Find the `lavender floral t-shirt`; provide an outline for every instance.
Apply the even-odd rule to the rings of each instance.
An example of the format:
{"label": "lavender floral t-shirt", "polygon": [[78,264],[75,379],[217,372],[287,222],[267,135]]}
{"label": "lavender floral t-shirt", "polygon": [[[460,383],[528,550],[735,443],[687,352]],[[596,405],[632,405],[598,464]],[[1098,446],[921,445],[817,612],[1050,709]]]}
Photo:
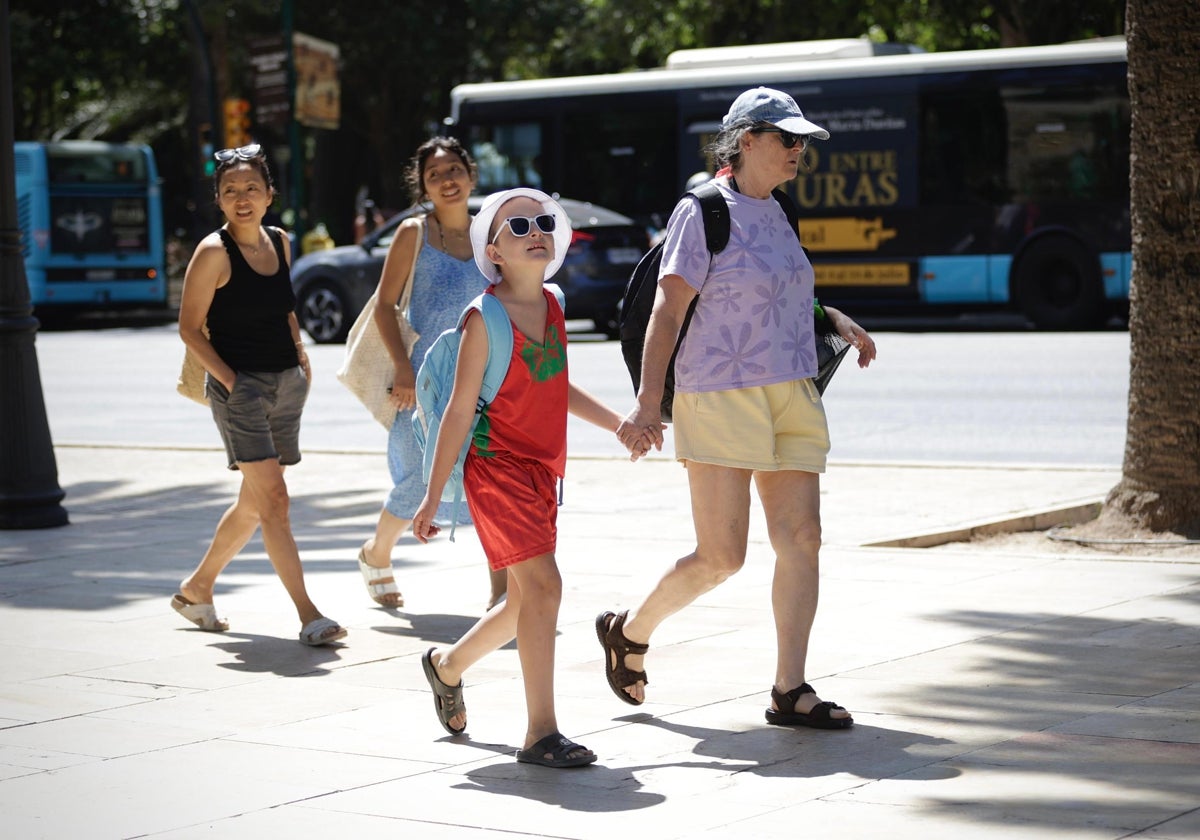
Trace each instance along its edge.
{"label": "lavender floral t-shirt", "polygon": [[731,228],[728,246],[715,256],[707,251],[699,201],[687,195],[677,205],[668,224],[659,276],[679,275],[700,294],[696,310],[675,362],[675,389],[681,392],[704,392],[766,385],[814,376],[817,370],[813,318],[814,272],[776,199],[755,199],[732,191],[721,181],[716,181],[730,208]]}

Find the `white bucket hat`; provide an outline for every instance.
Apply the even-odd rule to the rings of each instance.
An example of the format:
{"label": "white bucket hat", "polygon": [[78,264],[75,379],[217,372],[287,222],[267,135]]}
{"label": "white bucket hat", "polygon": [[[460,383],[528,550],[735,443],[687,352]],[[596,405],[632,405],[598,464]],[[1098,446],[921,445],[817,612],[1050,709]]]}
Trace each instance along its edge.
{"label": "white bucket hat", "polygon": [[502,279],[499,269],[487,256],[486,251],[493,222],[501,206],[511,199],[522,197],[532,198],[540,203],[544,211],[555,218],[555,229],[552,235],[554,243],[554,257],[546,267],[544,280],[549,280],[563,263],[572,238],[572,229],[569,217],[558,202],[540,190],[522,187],[494,193],[486,198],[470,225],[470,237],[475,263],[486,278],[494,285],[499,283]]}

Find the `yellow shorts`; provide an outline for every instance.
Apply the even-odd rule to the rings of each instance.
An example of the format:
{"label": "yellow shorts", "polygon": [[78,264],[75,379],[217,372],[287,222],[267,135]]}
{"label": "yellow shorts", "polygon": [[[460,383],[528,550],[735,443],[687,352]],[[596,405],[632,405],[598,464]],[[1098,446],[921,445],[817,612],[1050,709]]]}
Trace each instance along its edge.
{"label": "yellow shorts", "polygon": [[759,471],[795,470],[823,474],[830,445],[826,418],[820,395],[809,378],[763,386],[696,393],[676,392],[673,404],[674,436],[677,459]]}

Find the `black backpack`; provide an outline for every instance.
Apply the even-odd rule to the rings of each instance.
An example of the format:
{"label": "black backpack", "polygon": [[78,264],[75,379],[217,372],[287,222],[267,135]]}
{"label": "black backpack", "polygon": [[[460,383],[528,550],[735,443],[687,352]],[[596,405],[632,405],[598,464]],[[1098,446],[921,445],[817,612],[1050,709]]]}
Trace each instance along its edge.
{"label": "black backpack", "polygon": [[[636,394],[640,385],[642,360],[646,332],[657,290],[663,245],[661,241],[642,257],[632,273],[622,300],[619,333],[622,352]],[[729,208],[719,189],[710,181],[687,191],[700,202],[707,246],[711,254],[719,253],[727,246],[730,230]],[[688,328],[699,296],[691,301],[667,368],[661,405],[661,417],[666,422],[670,422],[674,388],[674,369],[676,354]],[[777,188],[772,194],[780,204],[786,215],[791,229],[798,237],[798,211],[790,196]]]}

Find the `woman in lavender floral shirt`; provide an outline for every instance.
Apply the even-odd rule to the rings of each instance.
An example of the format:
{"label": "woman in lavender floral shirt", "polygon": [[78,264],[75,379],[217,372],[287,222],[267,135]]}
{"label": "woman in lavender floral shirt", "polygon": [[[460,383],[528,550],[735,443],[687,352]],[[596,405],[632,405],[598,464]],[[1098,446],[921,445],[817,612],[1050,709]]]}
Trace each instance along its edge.
{"label": "woman in lavender floral shirt", "polygon": [[810,141],[829,139],[828,131],[807,120],[788,94],[760,87],[742,93],[730,108],[712,150],[722,169],[715,180],[730,209],[729,245],[717,254],[708,253],[698,202],[688,195],[678,203],[667,227],[657,298],[647,332],[638,402],[617,435],[639,455],[637,440],[648,430],[661,448],[661,383],[687,310],[695,298],[696,310],[676,358],[673,415],[676,456],[687,468],[697,542],[695,551],[675,562],[639,606],[621,613],[603,612],[596,620],[597,634],[605,650],[607,680],[619,699],[636,706],[644,702],[647,679],[641,665],[651,636],[660,623],[739,570],[746,558],[752,482],[761,502],[776,559],[772,595],[777,637],[777,662],[766,719],[770,724],[836,729],[852,726],[852,718],[842,706],[820,699],[805,677],[807,651],[818,598],[820,541],[819,474],[823,472],[830,441],[821,397],[811,379],[817,373],[813,311],[831,319],[838,332],[858,350],[861,368],[875,359],[875,344],[866,331],[839,311],[814,307],[814,271],[772,190],[796,177]]}

